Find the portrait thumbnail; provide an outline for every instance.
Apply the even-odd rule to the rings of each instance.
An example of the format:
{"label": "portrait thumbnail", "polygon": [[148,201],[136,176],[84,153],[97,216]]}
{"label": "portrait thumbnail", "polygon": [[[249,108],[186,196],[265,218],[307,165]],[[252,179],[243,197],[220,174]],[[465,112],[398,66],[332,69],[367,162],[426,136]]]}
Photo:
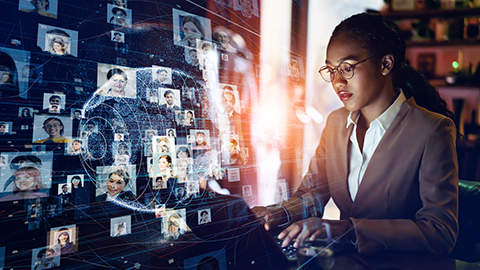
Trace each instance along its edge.
{"label": "portrait thumbnail", "polygon": [[171,129],[166,129],[166,133],[168,137],[175,138],[176,138],[176,129],[170,128]]}
{"label": "portrait thumbnail", "polygon": [[164,136],[153,136],[152,140],[153,140],[154,153],[161,153],[172,154],[173,156],[175,149],[175,139],[174,137]]}
{"label": "portrait thumbnail", "polygon": [[107,4],[107,22],[116,26],[123,27],[131,27],[132,21],[132,12],[130,9],[124,8],[123,7],[110,4]]}
{"label": "portrait thumbnail", "polygon": [[111,41],[122,43],[126,42],[125,41],[125,33],[119,31],[115,31],[113,29],[111,32]]}
{"label": "portrait thumbnail", "polygon": [[176,145],[176,155],[177,159],[180,159],[191,158],[192,156],[191,152],[190,147],[189,145]]}
{"label": "portrait thumbnail", "polygon": [[177,240],[180,236],[191,230],[187,227],[186,218],[186,209],[182,208],[183,209],[166,209],[165,215],[162,219],[162,232],[165,238],[171,240]]}
{"label": "portrait thumbnail", "polygon": [[146,100],[151,103],[158,103],[159,101],[158,89],[154,88],[152,88],[148,87],[147,89],[146,87]]}
{"label": "portrait thumbnail", "polygon": [[162,189],[166,189],[168,185],[168,177],[166,176],[160,176],[162,175],[151,178],[152,180],[152,186],[154,190]]}
{"label": "portrait thumbnail", "polygon": [[172,84],[172,70],[171,68],[158,66],[153,65],[152,68],[152,82],[158,84]]}
{"label": "portrait thumbnail", "polygon": [[45,52],[51,53],[52,55],[65,56],[71,56],[78,57],[78,32],[73,30],[66,29],[42,24],[39,24],[38,28],[37,45],[39,47]]}
{"label": "portrait thumbnail", "polygon": [[8,201],[47,197],[51,188],[52,166],[52,151],[44,154],[35,154],[28,152],[4,152],[0,155],[5,160],[6,166],[0,168],[0,201]]}
{"label": "portrait thumbnail", "polygon": [[48,235],[48,241],[47,245],[52,247],[56,254],[63,255],[71,253],[76,252],[78,247],[77,228],[75,224],[73,225],[64,226],[52,228],[51,229]]}
{"label": "portrait thumbnail", "polygon": [[69,116],[46,115],[42,115],[36,114],[34,117],[34,128],[33,133],[32,140],[34,144],[59,143],[69,143],[73,141],[71,139],[72,135],[72,121]]}
{"label": "portrait thumbnail", "polygon": [[6,135],[11,135],[12,133],[13,126],[13,122],[7,121],[0,121],[0,137]]}
{"label": "portrait thumbnail", "polygon": [[173,19],[174,29],[173,33],[174,37],[174,44],[180,46],[185,46],[195,48],[197,39],[211,41],[211,24],[209,19],[177,9],[173,9]]}
{"label": "portrait thumbnail", "polygon": [[67,183],[69,183],[72,188],[80,188],[85,187],[84,181],[85,175],[81,174],[77,174],[73,175],[67,175]]}
{"label": "portrait thumbnail", "polygon": [[131,217],[129,214],[128,216],[124,216],[113,218],[110,221],[110,236],[113,237],[117,237],[129,234],[131,233]]}
{"label": "portrait thumbnail", "polygon": [[152,173],[153,173],[152,177],[154,177],[163,176],[168,178],[173,176],[175,174],[174,171],[174,163],[175,159],[172,158],[171,154],[165,153],[154,153],[152,157]]}
{"label": "portrait thumbnail", "polygon": [[199,225],[209,223],[211,222],[211,209],[207,208],[209,209],[205,209],[199,210],[197,211],[198,219],[198,223]]}
{"label": "portrait thumbnail", "polygon": [[82,120],[84,116],[84,112],[83,109],[79,108],[72,108],[70,114],[70,118],[71,116],[72,120],[80,121]]}
{"label": "portrait thumbnail", "polygon": [[159,91],[159,100],[160,108],[169,108],[175,110],[180,110],[181,106],[181,101],[180,90],[164,88],[160,88]]}
{"label": "portrait thumbnail", "polygon": [[2,94],[0,98],[16,97],[19,96],[24,99],[28,98],[28,93],[29,89],[28,84],[28,80],[22,79],[22,75],[25,70],[29,70],[30,62],[30,52],[26,51],[0,47],[0,90]]}
{"label": "portrait thumbnail", "polygon": [[136,69],[122,66],[108,64],[98,63],[97,78],[97,86],[99,90],[102,95],[117,97],[134,98],[137,96],[136,90]]}
{"label": "portrait thumbnail", "polygon": [[125,166],[97,166],[96,195],[96,201],[99,202],[120,200],[125,201],[131,201],[136,199],[135,195],[136,193],[136,170],[135,165],[127,165]]}
{"label": "portrait thumbnail", "polygon": [[252,195],[252,185],[246,185],[242,186],[242,193],[244,198],[249,197],[253,196]]}
{"label": "portrait thumbnail", "polygon": [[227,169],[227,173],[228,181],[231,182],[235,182],[240,181],[240,172],[239,168],[229,168]]}
{"label": "portrait thumbnail", "polygon": [[128,7],[127,6],[127,0],[113,0],[112,3],[117,6],[124,8]]}
{"label": "portrait thumbnail", "polygon": [[206,150],[210,149],[210,135],[209,130],[195,130],[191,129],[190,132],[191,140],[192,150]]}
{"label": "portrait thumbnail", "polygon": [[197,40],[197,55],[199,67],[201,69],[216,71],[218,70],[218,59],[216,47],[216,44],[212,42],[203,40]]}
{"label": "portrait thumbnail", "polygon": [[32,249],[32,270],[45,269],[51,269],[60,266],[60,254],[57,254],[53,248],[54,247],[39,247],[41,248],[36,248]]}
{"label": "portrait thumbnail", "polygon": [[18,113],[18,117],[21,118],[32,118],[33,116],[33,108],[31,107],[19,107]]}
{"label": "portrait thumbnail", "polygon": [[184,46],[184,58],[187,63],[191,65],[198,66],[198,55],[196,47],[197,44],[197,40],[202,40],[211,41],[211,24],[209,19],[202,17],[177,9],[173,9],[173,26],[174,44],[178,46]]}
{"label": "portrait thumbnail", "polygon": [[66,99],[64,94],[52,93],[44,93],[43,104],[43,108],[42,113],[59,114],[64,113],[65,109]]}
{"label": "portrait thumbnail", "polygon": [[180,115],[182,126],[187,127],[194,127],[195,125],[195,114],[194,110],[186,110],[185,109],[183,117],[182,115]]}
{"label": "portrait thumbnail", "polygon": [[240,11],[243,17],[250,18],[253,16],[259,17],[259,13],[258,2],[257,0],[233,0],[233,4],[234,10],[236,10]]}
{"label": "portrait thumbnail", "polygon": [[221,96],[221,100],[225,113],[230,117],[241,114],[241,107],[238,90],[236,85],[226,84],[219,84]]}
{"label": "portrait thumbnail", "polygon": [[19,10],[23,12],[26,12],[30,14],[36,14],[47,17],[56,19],[57,17],[57,11],[58,1],[56,0],[19,0]]}
{"label": "portrait thumbnail", "polygon": [[57,195],[64,195],[71,194],[72,190],[71,189],[71,185],[68,181],[67,183],[60,183],[56,186],[58,186],[57,191]]}

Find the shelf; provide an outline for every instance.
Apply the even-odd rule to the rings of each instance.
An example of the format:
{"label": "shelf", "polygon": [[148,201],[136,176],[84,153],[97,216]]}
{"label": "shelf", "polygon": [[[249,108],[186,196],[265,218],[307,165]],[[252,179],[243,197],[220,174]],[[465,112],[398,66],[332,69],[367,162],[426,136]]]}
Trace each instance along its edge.
{"label": "shelf", "polygon": [[441,41],[431,40],[428,40],[424,41],[406,41],[406,45],[410,48],[415,47],[444,47],[463,46],[480,46],[480,40],[451,40]]}
{"label": "shelf", "polygon": [[480,16],[480,8],[476,7],[477,8],[464,8],[450,9],[426,10],[404,11],[393,11],[381,12],[381,14],[391,19],[419,18],[430,18],[428,17],[445,18],[461,17],[470,16]]}

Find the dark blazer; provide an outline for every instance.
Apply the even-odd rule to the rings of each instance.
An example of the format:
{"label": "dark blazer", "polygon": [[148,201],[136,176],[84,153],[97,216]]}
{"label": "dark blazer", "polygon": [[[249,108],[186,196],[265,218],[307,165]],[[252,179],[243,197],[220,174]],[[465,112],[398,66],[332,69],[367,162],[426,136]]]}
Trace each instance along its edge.
{"label": "dark blazer", "polygon": [[290,200],[284,205],[295,219],[302,218],[295,214],[301,211],[301,196],[309,192],[316,198],[320,198],[323,207],[331,197],[340,210],[342,219],[350,219],[353,224],[358,242],[357,247],[359,252],[374,252],[384,250],[402,250],[449,254],[454,247],[458,232],[458,168],[455,149],[456,131],[454,123],[451,119],[424,109],[415,104],[414,98],[410,98],[402,106],[396,117],[378,145],[367,168],[354,201],[352,201],[348,187],[349,160],[348,155],[349,140],[353,127],[346,128],[349,111],[344,108],[334,111],[329,117],[318,147],[302,185]]}

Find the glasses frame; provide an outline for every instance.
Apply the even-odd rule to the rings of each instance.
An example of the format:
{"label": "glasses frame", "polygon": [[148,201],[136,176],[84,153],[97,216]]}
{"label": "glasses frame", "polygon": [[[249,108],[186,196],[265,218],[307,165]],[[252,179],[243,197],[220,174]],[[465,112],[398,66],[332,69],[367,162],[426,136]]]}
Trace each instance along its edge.
{"label": "glasses frame", "polygon": [[[347,62],[344,64],[348,64],[352,70],[352,76],[351,76],[348,78],[347,78],[343,76],[341,71],[340,73],[338,69],[340,68],[340,66],[347,60],[342,61],[340,64],[333,68],[330,68],[326,65],[322,66],[318,71],[322,78],[323,79],[327,82],[333,82],[337,73],[344,79],[347,80],[349,80],[354,77],[354,71],[356,66],[361,63],[365,62],[371,58],[375,56],[376,55],[371,55],[366,58],[357,62],[358,63],[352,64],[351,64]],[[333,80],[330,75],[327,80],[322,74],[322,71],[328,69],[334,71],[332,74],[333,74]]]}

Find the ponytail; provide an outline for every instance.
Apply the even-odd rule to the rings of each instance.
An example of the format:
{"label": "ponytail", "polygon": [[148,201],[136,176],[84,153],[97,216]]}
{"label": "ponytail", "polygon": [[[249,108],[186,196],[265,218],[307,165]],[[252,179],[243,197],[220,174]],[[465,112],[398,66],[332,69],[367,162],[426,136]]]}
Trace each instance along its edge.
{"label": "ponytail", "polygon": [[413,96],[417,105],[418,105],[426,109],[446,116],[454,120],[454,114],[447,107],[446,101],[442,99],[435,87],[428,83],[424,76],[407,64],[402,64],[394,74],[393,79],[393,83],[394,87],[401,88],[407,99]]}

